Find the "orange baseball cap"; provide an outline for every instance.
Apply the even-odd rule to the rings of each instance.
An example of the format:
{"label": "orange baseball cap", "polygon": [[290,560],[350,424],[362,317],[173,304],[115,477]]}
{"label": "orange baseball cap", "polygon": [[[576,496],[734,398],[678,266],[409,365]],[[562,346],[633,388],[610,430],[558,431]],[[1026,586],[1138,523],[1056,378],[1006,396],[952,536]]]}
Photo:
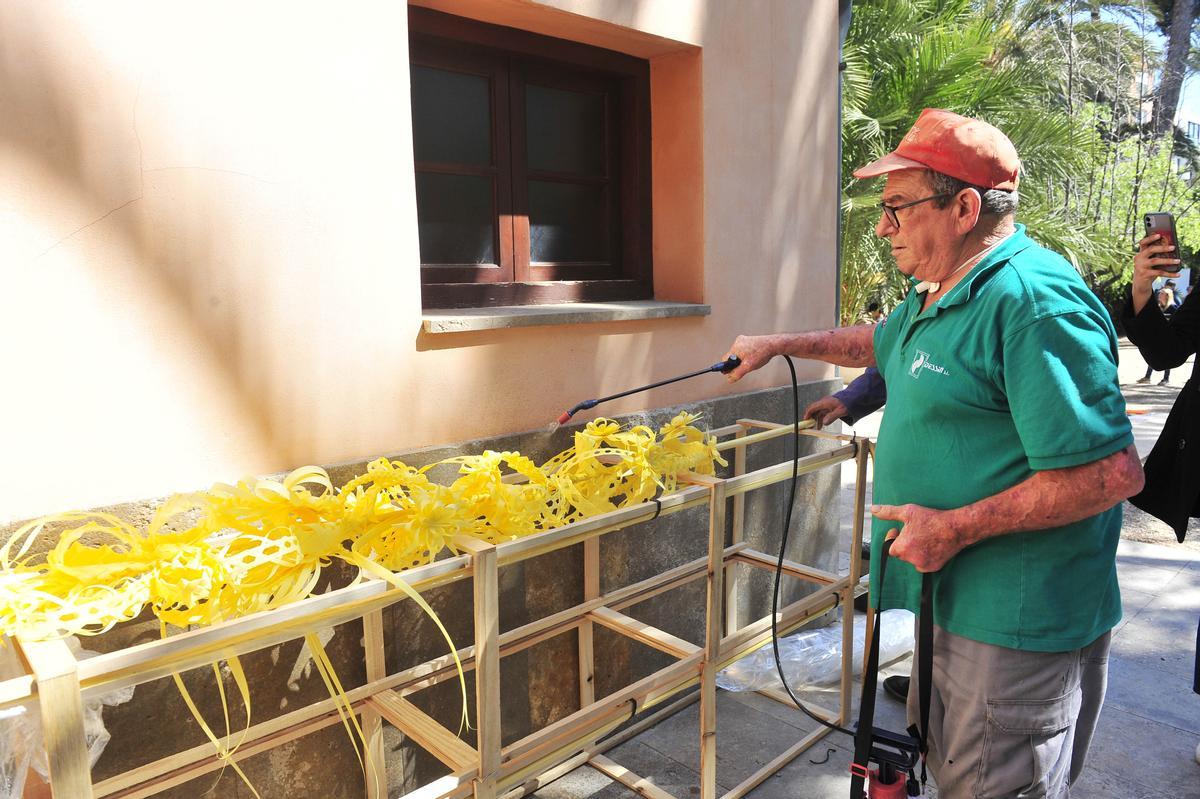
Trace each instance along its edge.
{"label": "orange baseball cap", "polygon": [[926,108],[922,111],[916,122],[893,152],[853,172],[855,178],[869,178],[904,169],[931,169],[976,186],[1014,191],[1018,186],[1019,160],[1015,147],[1001,131],[986,122],[939,109]]}

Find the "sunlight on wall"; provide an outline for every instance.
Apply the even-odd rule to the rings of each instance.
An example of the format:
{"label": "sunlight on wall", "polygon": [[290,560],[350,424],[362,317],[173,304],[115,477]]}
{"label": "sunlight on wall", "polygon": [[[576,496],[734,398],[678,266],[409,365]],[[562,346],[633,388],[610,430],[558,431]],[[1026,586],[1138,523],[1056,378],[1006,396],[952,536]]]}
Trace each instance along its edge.
{"label": "sunlight on wall", "polygon": [[[0,206],[0,262],[9,278],[0,297],[0,335],[7,389],[0,403],[5,459],[0,471],[0,523],[49,512],[156,496],[309,463],[327,463],[541,426],[581,399],[701,367],[721,358],[736,333],[829,324],[833,317],[833,211],[826,197],[838,132],[831,109],[836,95],[836,2],[771,0],[744,14],[723,0],[552,0],[429,0],[425,5],[457,8],[649,57],[658,93],[679,93],[678,113],[656,112],[653,149],[686,202],[655,188],[655,254],[662,266],[659,298],[709,303],[712,316],[423,337],[408,84],[407,7],[391,0],[353,4],[335,14],[288,2],[173,4],[137,0],[118,5],[11,0],[0,5],[0,181],[10,188]],[[735,388],[718,379],[674,386],[607,407],[615,413],[782,385],[783,369],[762,371]],[[831,369],[806,363],[801,378],[825,378]]]}
{"label": "sunlight on wall", "polygon": [[[10,265],[0,303],[0,359],[5,365],[5,390],[0,400],[5,456],[0,462],[0,521],[15,520],[69,503],[84,507],[124,498],[140,498],[210,481],[215,469],[257,471],[270,466],[269,448],[252,424],[238,423],[251,418],[212,350],[170,299],[142,279],[133,253],[113,230],[100,224],[76,233],[65,243],[62,231],[11,206],[0,217],[0,240],[5,241]],[[32,206],[57,208],[71,218],[93,218],[99,215],[53,179],[7,151],[0,155],[0,182],[26,187],[23,199]]]}

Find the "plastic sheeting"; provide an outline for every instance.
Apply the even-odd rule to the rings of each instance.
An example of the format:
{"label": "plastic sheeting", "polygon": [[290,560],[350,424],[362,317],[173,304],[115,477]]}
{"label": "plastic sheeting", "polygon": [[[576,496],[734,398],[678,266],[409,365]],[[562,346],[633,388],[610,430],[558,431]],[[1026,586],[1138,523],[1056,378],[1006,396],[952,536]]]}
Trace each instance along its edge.
{"label": "plastic sheeting", "polygon": [[[799,632],[779,640],[780,657],[789,686],[795,689],[822,687],[837,682],[841,674],[842,625],[840,620],[831,626]],[[719,687],[729,691],[754,691],[781,687],[772,648],[767,645],[719,672],[716,680]],[[881,621],[880,652],[879,663],[884,664],[912,652],[914,645],[914,615],[906,609],[884,610]],[[857,614],[854,619],[854,648],[857,653],[864,651],[865,617]],[[862,658],[855,656],[852,660],[855,675],[861,673]]]}
{"label": "plastic sheeting", "polygon": [[[40,710],[35,700],[27,705],[0,710],[0,799],[20,799],[23,793],[28,772],[31,768],[48,780],[48,766],[46,753],[43,747]],[[102,707],[115,705],[130,701],[135,689],[130,687],[105,695],[98,700],[86,701],[83,708],[85,736],[92,766],[98,761],[111,737],[104,725],[102,717]],[[24,673],[12,642],[0,643],[0,680],[20,676]],[[83,660],[94,656],[98,653],[83,649],[76,637],[65,639],[77,658]]]}

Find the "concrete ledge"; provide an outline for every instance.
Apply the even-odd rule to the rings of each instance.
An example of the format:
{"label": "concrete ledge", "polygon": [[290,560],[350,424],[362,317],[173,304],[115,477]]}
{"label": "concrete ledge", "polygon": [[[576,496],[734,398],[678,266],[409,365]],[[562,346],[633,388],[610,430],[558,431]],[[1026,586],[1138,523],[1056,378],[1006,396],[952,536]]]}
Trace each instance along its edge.
{"label": "concrete ledge", "polygon": [[640,320],[710,315],[711,307],[707,304],[639,300],[635,301],[591,303],[574,303],[522,306],[504,306],[468,309],[430,309],[423,314],[423,330],[430,334],[440,334],[535,326]]}

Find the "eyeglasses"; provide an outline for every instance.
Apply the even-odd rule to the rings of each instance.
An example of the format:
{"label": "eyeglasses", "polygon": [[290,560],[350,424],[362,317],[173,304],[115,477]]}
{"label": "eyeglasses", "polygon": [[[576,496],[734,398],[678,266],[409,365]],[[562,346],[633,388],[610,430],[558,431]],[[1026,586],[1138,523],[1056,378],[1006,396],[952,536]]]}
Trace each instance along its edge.
{"label": "eyeglasses", "polygon": [[930,201],[947,197],[953,196],[944,192],[921,199],[910,202],[900,205],[892,206],[884,203],[880,203],[880,207],[893,227],[900,229],[900,223],[897,214],[898,211]]}

